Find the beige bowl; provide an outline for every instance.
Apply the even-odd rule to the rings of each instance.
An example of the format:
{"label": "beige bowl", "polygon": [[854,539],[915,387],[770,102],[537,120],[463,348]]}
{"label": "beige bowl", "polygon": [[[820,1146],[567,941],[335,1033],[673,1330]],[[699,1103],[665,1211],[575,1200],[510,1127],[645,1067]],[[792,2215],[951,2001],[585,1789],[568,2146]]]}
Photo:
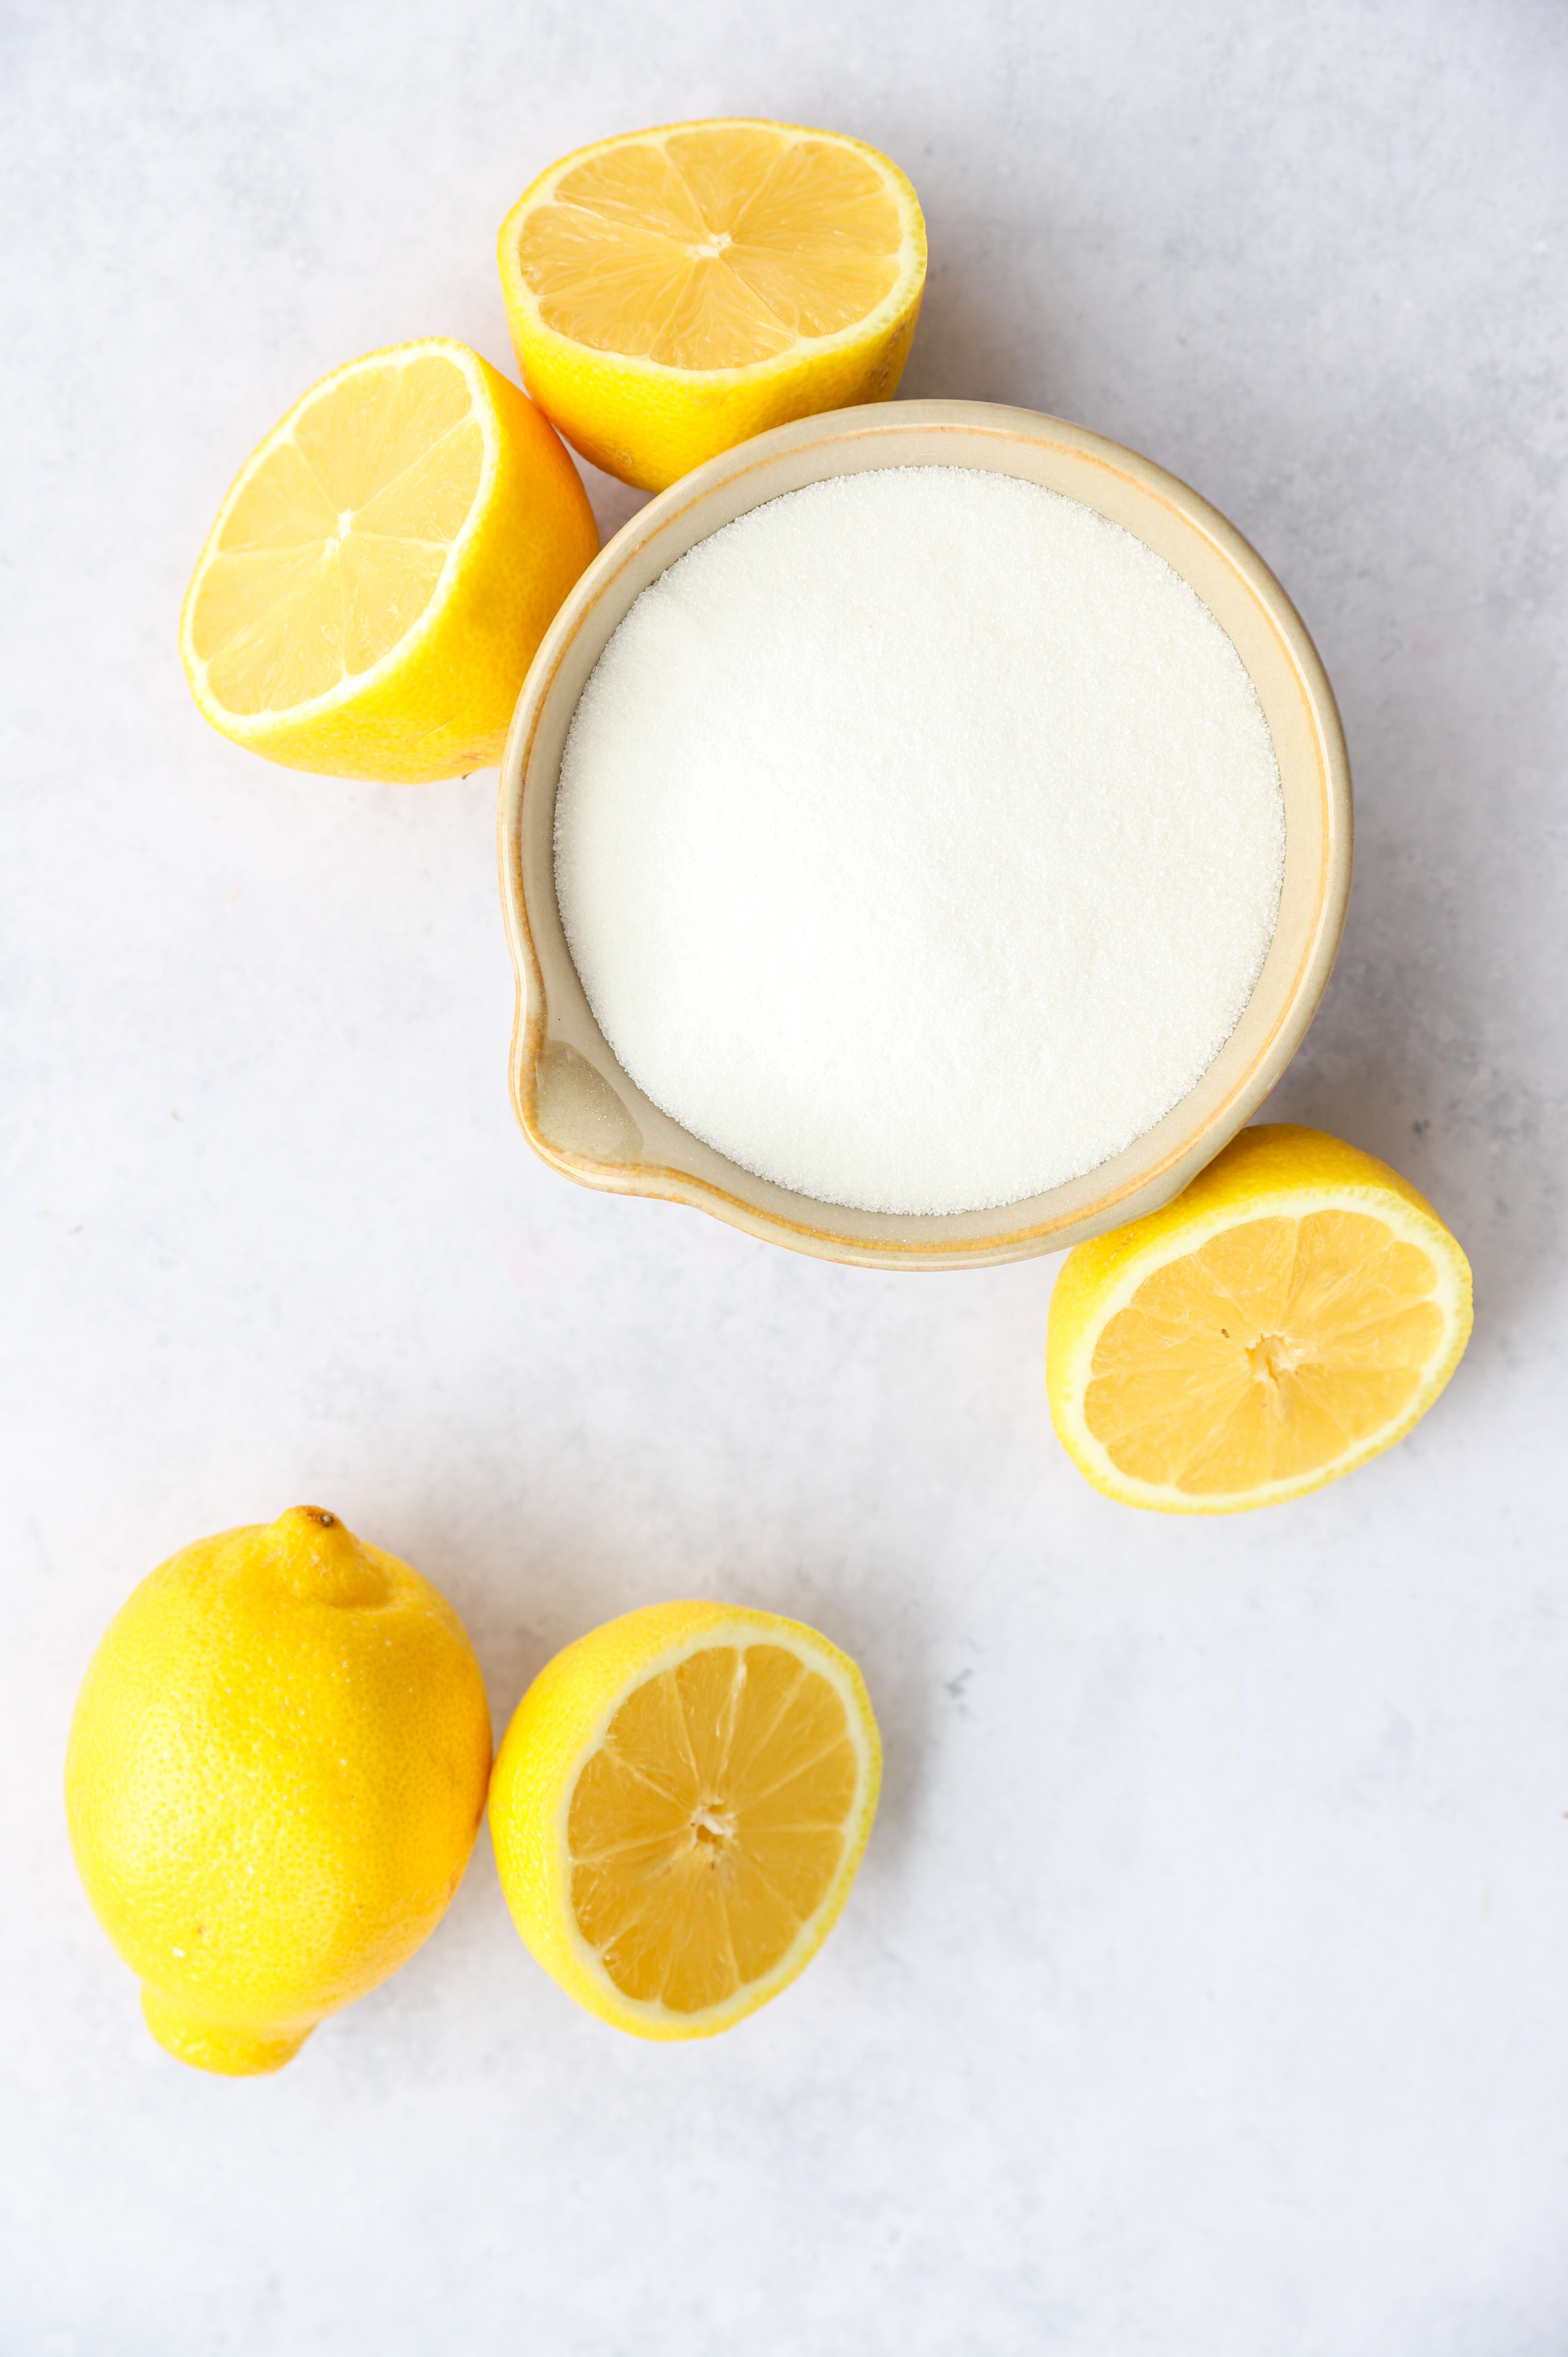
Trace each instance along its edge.
{"label": "beige bowl", "polygon": [[[1333,694],[1306,630],[1275,578],[1240,535],[1206,501],[1145,458],[1094,434],[1045,415],[982,403],[908,401],[832,413],[764,434],[688,475],[634,516],[577,582],[542,642],[519,700],[503,759],[499,813],[499,875],[519,993],[511,1057],[512,1101],[538,1154],[571,1178],[601,1189],[658,1197],[700,1208],[754,1235],[822,1257],[876,1267],[972,1267],[1054,1251],[1158,1208],[1187,1183],[1248,1119],[1283,1073],[1316,1009],[1337,947],[1349,883],[1352,827],[1348,765]],[[639,592],[695,544],[749,509],[822,479],[869,468],[933,464],[978,468],[1032,480],[1076,499],[1131,531],[1187,581],[1229,633],[1254,683],[1273,737],[1286,810],[1285,876],[1275,936],[1250,1003],[1226,1047],[1187,1096],[1129,1148],[1079,1178],[999,1210],[938,1215],[876,1214],[825,1204],[760,1179],[701,1142],[654,1106],[624,1072],[594,1018],[568,949],[554,892],[553,820],[561,756],[577,701],[605,644]]]}

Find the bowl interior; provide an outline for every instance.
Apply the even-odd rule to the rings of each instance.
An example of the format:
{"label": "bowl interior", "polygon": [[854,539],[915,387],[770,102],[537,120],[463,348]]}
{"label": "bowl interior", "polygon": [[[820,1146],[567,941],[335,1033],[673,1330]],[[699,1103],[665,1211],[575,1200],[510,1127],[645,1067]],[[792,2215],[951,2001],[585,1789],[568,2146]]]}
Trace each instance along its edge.
{"label": "bowl interior", "polygon": [[[539,652],[519,701],[503,763],[500,806],[500,878],[520,992],[510,1071],[514,1104],[529,1139],[545,1158],[583,1184],[689,1202],[757,1235],[826,1257],[875,1265],[966,1266],[1053,1251],[1158,1207],[1187,1183],[1254,1111],[1293,1055],[1321,996],[1337,945],[1349,879],[1351,836],[1348,770],[1334,697],[1305,628],[1262,560],[1206,501],[1146,459],[1085,430],[1032,413],[975,403],[907,402],[836,413],[767,434],[701,468],[651,502],[607,545],[568,597]],[[937,464],[1004,472],[1068,494],[1123,526],[1169,563],[1215,614],[1251,676],[1272,732],[1283,791],[1286,844],[1282,899],[1273,941],[1246,1010],[1220,1054],[1185,1099],[1126,1150],[1077,1179],[1002,1209],[954,1214],[877,1214],[823,1204],[755,1177],[692,1135],[652,1104],[622,1070],[594,1018],[566,943],[554,889],[553,821],[561,758],[576,703],[606,642],[641,590],[695,544],[754,506],[824,478],[868,468]]]}

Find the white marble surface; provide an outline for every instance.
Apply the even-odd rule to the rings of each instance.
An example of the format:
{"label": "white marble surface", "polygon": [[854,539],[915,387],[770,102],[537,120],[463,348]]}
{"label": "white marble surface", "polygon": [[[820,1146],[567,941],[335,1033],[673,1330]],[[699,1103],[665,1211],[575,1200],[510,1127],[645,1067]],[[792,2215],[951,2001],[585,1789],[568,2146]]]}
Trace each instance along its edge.
{"label": "white marble surface", "polygon": [[[413,2357],[428,2352],[897,2352],[900,2357],[1555,2357],[1568,2343],[1568,1551],[1563,1544],[1563,350],[1568,20],[1555,0],[1050,0],[546,5],[20,1],[4,14],[5,453],[4,1549],[0,2349],[15,2357]],[[492,877],[493,777],[402,792],[298,778],[231,751],[193,713],[173,652],[177,598],[220,493],[260,431],[328,365],[382,341],[446,330],[508,362],[492,239],[509,200],[550,157],[606,130],[720,110],[767,113],[857,130],[909,167],[930,220],[931,290],[905,388],[1049,407],[1139,446],[1203,490],[1256,541],[1301,605],[1339,692],[1358,777],[1360,856],[1343,957],[1316,1029],[1272,1106],[1385,1153],[1435,1199],[1474,1255],[1479,1311],[1470,1356],[1419,1434],[1362,1475],[1272,1515],[1189,1525],[1117,1510],[1082,1486],[1048,1432],[1040,1364],[1051,1265],[928,1279],[835,1270],[761,1248],[693,1213],[576,1192],[530,1157],[505,1099],[510,986]],[[736,2033],[690,2051],[638,2046],[577,2015],[520,1947],[482,1844],[455,1908],[414,1962],[271,2081],[231,2084],[183,2071],[155,2049],[69,1863],[58,1783],[74,1687],[111,1609],[175,1545],[303,1498],[323,1501],[440,1582],[472,1628],[499,1719],[557,1643],[635,1601],[711,1590],[803,1614],[859,1654],[886,1728],[886,1805],[842,1928],[798,1988]]]}

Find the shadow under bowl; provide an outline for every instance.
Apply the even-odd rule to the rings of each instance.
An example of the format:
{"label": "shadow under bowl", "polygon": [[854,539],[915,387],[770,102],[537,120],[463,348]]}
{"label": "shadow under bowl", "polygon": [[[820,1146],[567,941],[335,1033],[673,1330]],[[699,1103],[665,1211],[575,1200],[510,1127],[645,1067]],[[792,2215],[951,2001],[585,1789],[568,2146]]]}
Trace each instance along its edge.
{"label": "shadow under bowl", "polygon": [[[587,1187],[687,1203],[765,1240],[829,1259],[870,1266],[929,1269],[983,1265],[1053,1252],[1157,1209],[1182,1189],[1250,1117],[1284,1071],[1321,1000],[1340,937],[1351,872],[1352,824],[1348,763],[1333,694],[1307,631],[1277,581],[1248,543],[1203,499],[1146,458],[1085,429],[1031,412],[976,402],[907,401],[831,413],[767,433],[702,467],[651,501],[616,535],[571,591],[540,649],[520,696],[504,755],[499,798],[499,877],[518,990],[510,1076],[515,1110],[532,1146],[552,1166]],[[756,506],[823,479],[872,468],[936,465],[1003,472],[1060,491],[1122,526],[1167,562],[1217,617],[1252,679],[1272,734],[1283,792],[1286,856],[1277,927],[1261,974],[1235,1031],[1199,1081],[1163,1119],[1121,1153],[1075,1179],[1000,1209],[946,1214],[881,1214],[822,1203],[760,1178],[702,1142],[655,1106],[627,1075],[599,1029],[567,947],[555,892],[553,827],[561,759],[577,702],[606,644],[639,594],[697,543]]]}

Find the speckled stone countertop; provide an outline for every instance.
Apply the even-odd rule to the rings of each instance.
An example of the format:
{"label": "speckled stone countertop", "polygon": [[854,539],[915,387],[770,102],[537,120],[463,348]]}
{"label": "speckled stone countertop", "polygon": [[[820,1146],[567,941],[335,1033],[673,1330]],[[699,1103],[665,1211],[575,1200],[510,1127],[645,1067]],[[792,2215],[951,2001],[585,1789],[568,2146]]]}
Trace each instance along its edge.
{"label": "speckled stone countertop", "polygon": [[[1568,1546],[1564,1541],[1564,300],[1568,16],[1550,0],[1192,0],[601,4],[118,5],[14,8],[5,23],[5,848],[0,1792],[4,1887],[0,2344],[6,2357],[1558,2357],[1568,2341]],[[1189,1524],[1119,1510],[1084,1488],[1049,1434],[1041,1370],[1051,1263],[918,1280],[796,1260],[687,1211],[579,1193],[530,1157],[505,1095],[511,988],[494,885],[494,778],[384,791],[266,769],[202,726],[174,652],[177,601],[220,495],[260,433],[329,365],[383,342],[447,331],[510,368],[492,243],[507,205],[551,157],[607,131],[715,112],[761,113],[859,132],[911,171],[931,228],[930,291],[904,389],[1048,408],[1136,446],[1200,489],[1262,550],[1313,630],[1341,701],[1358,786],[1359,865],[1341,961],[1314,1031],[1271,1106],[1383,1154],[1433,1197],[1474,1257],[1478,1315],[1470,1355],[1419,1433],[1359,1476],[1274,1513]],[[58,1792],[68,1714],[90,1650],[129,1587],[190,1537],[317,1501],[440,1583],[476,1636],[499,1721],[558,1643],[633,1602],[710,1591],[799,1613],[858,1655],[887,1736],[885,1810],[843,1922],[800,1985],[735,2034],[690,2050],[638,2045],[577,2014],[521,1948],[483,1845],[452,1912],[411,1965],[269,2081],[231,2084],[182,2071],[156,2050],[71,1871]],[[596,480],[607,524],[636,501]]]}

